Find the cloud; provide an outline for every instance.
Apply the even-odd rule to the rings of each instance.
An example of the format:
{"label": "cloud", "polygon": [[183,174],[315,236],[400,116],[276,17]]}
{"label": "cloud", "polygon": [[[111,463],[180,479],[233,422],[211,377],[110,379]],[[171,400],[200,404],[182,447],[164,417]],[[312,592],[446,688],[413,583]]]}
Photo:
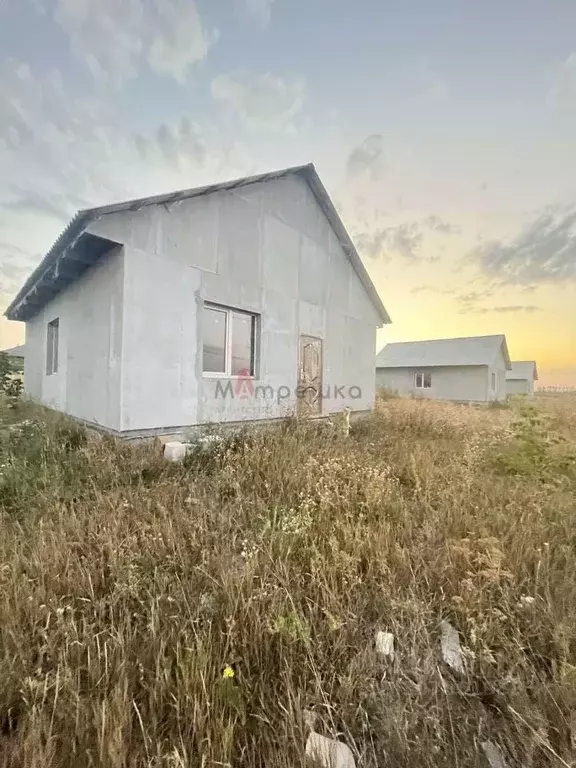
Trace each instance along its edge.
{"label": "cloud", "polygon": [[212,97],[234,111],[249,130],[286,130],[294,127],[293,121],[302,111],[306,94],[306,85],[304,80],[297,78],[283,78],[268,73],[260,75],[251,75],[241,72],[220,74],[211,81]]}
{"label": "cloud", "polygon": [[208,153],[205,140],[200,127],[184,115],[178,122],[172,125],[168,124],[161,124],[153,137],[144,137],[138,134],[133,137],[134,145],[140,158],[146,163],[164,161],[171,167],[175,169],[181,169],[190,164],[198,168],[204,166]]}
{"label": "cloud", "polygon": [[420,249],[424,235],[416,223],[405,223],[392,227],[384,228],[371,232],[357,233],[354,238],[359,250],[371,258],[389,260],[392,256],[396,255],[408,261],[416,261],[420,256]]}
{"label": "cloud", "polygon": [[275,0],[242,0],[243,5],[249,14],[254,17],[263,28],[267,27],[270,21],[272,8]]}
{"label": "cloud", "polygon": [[420,285],[413,288],[409,291],[413,294],[417,294],[425,292],[442,295],[453,295],[456,293],[455,289],[441,286],[427,285]]}
{"label": "cloud", "polygon": [[430,229],[439,233],[449,235],[456,235],[461,233],[460,228],[445,221],[436,215],[430,215],[424,220],[424,224]]}
{"label": "cloud", "polygon": [[364,139],[359,145],[352,150],[347,160],[347,175],[349,179],[355,179],[359,177],[367,176],[373,180],[380,179],[385,169],[385,160],[383,144],[383,136],[379,134],[372,134]]}
{"label": "cloud", "polygon": [[[20,195],[16,200],[7,202],[2,206],[5,211],[16,213],[29,213],[46,216],[57,219],[60,223],[68,221],[73,211],[65,198],[56,198],[37,192],[33,190],[29,191],[21,190]],[[18,190],[20,188],[16,187],[12,189]]]}
{"label": "cloud", "polygon": [[101,118],[95,104],[84,98],[71,100],[66,97],[62,76],[56,69],[41,76],[36,76],[28,65],[12,59],[8,59],[0,63],[0,140],[8,150],[26,149],[31,152],[35,146],[48,146],[64,148],[80,134],[94,138],[94,124]]}
{"label": "cloud", "polygon": [[[440,255],[423,255],[422,251],[425,238],[429,232],[437,233],[443,235],[455,235],[461,233],[459,228],[445,221],[437,215],[430,215],[425,218],[407,222],[395,226],[366,229],[355,233],[354,238],[359,250],[371,258],[381,258],[386,260],[395,255],[412,262],[418,260],[433,263],[440,259]],[[359,198],[360,204],[355,218],[363,222],[363,226],[367,227],[367,220],[362,221],[363,198]]]}
{"label": "cloud", "polygon": [[456,296],[456,301],[463,304],[473,304],[485,299],[491,296],[492,293],[489,289],[484,291],[473,291],[463,294]]}
{"label": "cloud", "polygon": [[476,307],[470,306],[461,308],[458,312],[460,314],[480,314],[482,315],[494,313],[501,314],[510,314],[523,312],[528,313],[542,312],[541,308],[535,305],[500,305],[502,306],[484,307]]}
{"label": "cloud", "polygon": [[22,253],[17,257],[21,261],[14,261],[13,253],[13,249],[10,244],[6,244],[0,243],[0,300],[5,301],[9,299],[17,290],[31,270],[38,259],[22,258]]}
{"label": "cloud", "polygon": [[421,95],[424,99],[434,104],[438,104],[446,101],[449,97],[449,89],[445,80],[429,67],[425,66],[420,73]]}
{"label": "cloud", "polygon": [[151,43],[148,55],[148,61],[153,70],[158,73],[171,75],[181,83],[185,82],[189,69],[196,63],[204,59],[208,52],[210,42],[203,28],[196,4],[191,0],[156,0],[156,6],[158,13],[159,28]]}
{"label": "cloud", "polygon": [[54,18],[69,37],[72,53],[89,68],[93,76],[98,80],[118,86],[136,76],[144,55],[153,70],[159,74],[169,75],[181,82],[185,80],[190,68],[207,55],[210,41],[203,28],[195,0],[97,0],[57,0]]}
{"label": "cloud", "polygon": [[509,242],[494,241],[485,243],[474,250],[471,255],[476,258],[485,274],[496,277],[509,284],[526,285],[537,283],[562,283],[576,280],[576,208],[557,208],[549,209],[541,214],[535,221],[524,228],[517,237]]}
{"label": "cloud", "polygon": [[549,92],[548,97],[548,102],[550,106],[561,111],[571,111],[576,109],[576,52],[572,52],[566,59],[561,66],[557,74],[556,79]]}
{"label": "cloud", "polygon": [[70,38],[71,49],[78,59],[88,66],[94,77],[118,84],[136,75],[138,59],[143,49],[142,35],[144,20],[144,8],[141,0],[100,0],[96,3],[91,0],[58,0],[54,18]]}

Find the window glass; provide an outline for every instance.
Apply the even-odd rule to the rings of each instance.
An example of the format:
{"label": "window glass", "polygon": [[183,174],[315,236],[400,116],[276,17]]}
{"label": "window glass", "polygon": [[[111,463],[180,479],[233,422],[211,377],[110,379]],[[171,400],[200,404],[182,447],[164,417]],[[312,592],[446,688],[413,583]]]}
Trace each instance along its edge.
{"label": "window glass", "polygon": [[50,375],[58,371],[58,358],[59,336],[59,319],[57,318],[47,324],[47,342],[46,369],[46,373]]}
{"label": "window glass", "polygon": [[232,312],[231,366],[231,374],[249,376],[253,375],[254,371],[254,317],[248,314],[239,312]]}
{"label": "window glass", "polygon": [[203,371],[215,373],[226,373],[226,337],[227,315],[225,311],[211,307],[205,306],[204,310],[203,327]]}
{"label": "window glass", "polygon": [[425,373],[423,379],[424,377],[423,384],[424,388],[431,388],[431,373],[429,372]]}

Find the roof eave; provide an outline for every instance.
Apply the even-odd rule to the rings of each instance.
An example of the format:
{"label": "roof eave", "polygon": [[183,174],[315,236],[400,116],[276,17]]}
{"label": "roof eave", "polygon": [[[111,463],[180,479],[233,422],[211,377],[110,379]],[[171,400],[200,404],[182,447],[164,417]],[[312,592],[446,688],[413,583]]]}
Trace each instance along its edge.
{"label": "roof eave", "polygon": [[54,258],[51,251],[40,265],[32,274],[5,312],[7,319],[14,321],[28,321],[33,317],[50,301],[64,289],[78,278],[104,254],[120,244],[87,232],[82,228],[61,251],[57,252]]}

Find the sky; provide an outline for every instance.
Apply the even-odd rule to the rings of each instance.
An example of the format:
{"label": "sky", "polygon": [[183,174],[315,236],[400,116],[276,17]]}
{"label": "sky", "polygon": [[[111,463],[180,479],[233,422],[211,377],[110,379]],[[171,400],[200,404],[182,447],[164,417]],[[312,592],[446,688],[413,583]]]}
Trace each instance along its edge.
{"label": "sky", "polygon": [[[576,386],[576,4],[571,0],[340,0],[0,0],[0,308],[1,312],[78,209],[314,161],[394,323],[378,332],[378,349],[388,342],[505,332],[512,360],[536,359],[542,385]],[[0,349],[24,341],[23,325],[0,320]]]}

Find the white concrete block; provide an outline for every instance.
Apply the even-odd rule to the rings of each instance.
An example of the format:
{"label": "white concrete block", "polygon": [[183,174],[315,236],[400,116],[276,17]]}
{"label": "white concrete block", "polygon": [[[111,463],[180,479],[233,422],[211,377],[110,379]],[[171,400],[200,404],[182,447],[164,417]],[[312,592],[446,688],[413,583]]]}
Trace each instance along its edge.
{"label": "white concrete block", "polygon": [[464,667],[460,645],[459,636],[457,631],[448,621],[441,621],[441,645],[442,655],[445,663],[455,671],[460,673],[464,672]]}
{"label": "white concrete block", "polygon": [[187,451],[187,445],[181,442],[168,442],[164,447],[164,458],[169,461],[176,462],[181,461],[185,458]]}
{"label": "white concrete block", "polygon": [[488,762],[491,768],[506,768],[506,763],[499,747],[489,740],[481,742],[481,747]]}
{"label": "white concrete block", "polygon": [[376,650],[379,655],[386,657],[393,661],[395,656],[394,641],[394,635],[389,632],[378,631],[376,635],[375,642]]}
{"label": "white concrete block", "polygon": [[340,741],[328,738],[314,732],[311,732],[307,740],[306,747],[306,756],[320,765],[324,768],[355,768],[355,761],[352,752],[348,746]]}

